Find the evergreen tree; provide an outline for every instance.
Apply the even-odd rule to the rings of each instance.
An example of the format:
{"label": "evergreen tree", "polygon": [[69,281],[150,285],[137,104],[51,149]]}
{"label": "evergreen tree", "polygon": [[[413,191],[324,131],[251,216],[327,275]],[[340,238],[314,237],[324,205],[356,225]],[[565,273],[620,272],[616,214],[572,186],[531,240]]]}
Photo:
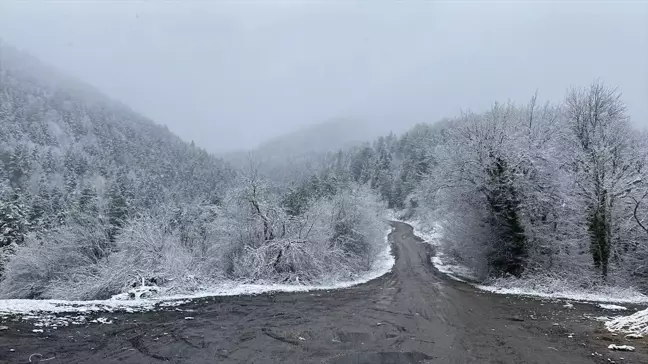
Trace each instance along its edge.
{"label": "evergreen tree", "polygon": [[35,228],[47,229],[51,227],[51,223],[50,219],[52,215],[51,205],[52,199],[49,192],[49,187],[44,176],[41,176],[39,182],[38,191],[32,200],[32,207],[29,216],[30,225]]}
{"label": "evergreen tree", "polygon": [[6,194],[0,198],[0,247],[8,246],[14,244],[22,244],[28,231],[29,226],[27,210],[18,193],[12,192],[7,198]]}
{"label": "evergreen tree", "polygon": [[9,159],[9,163],[7,167],[9,180],[13,188],[23,188],[26,184],[27,179],[29,175],[29,162],[27,149],[24,144],[18,144]]}
{"label": "evergreen tree", "polygon": [[42,164],[44,172],[48,175],[50,175],[54,173],[56,169],[56,162],[52,153],[52,150],[48,148],[43,161]]}
{"label": "evergreen tree", "polygon": [[126,199],[123,188],[116,180],[111,185],[108,192],[108,210],[107,214],[110,227],[109,232],[109,239],[114,242],[117,235],[126,222],[129,212],[127,199]]}
{"label": "evergreen tree", "polygon": [[96,190],[92,185],[87,185],[82,188],[78,201],[79,209],[81,212],[97,216],[99,212],[98,203],[98,195]]}

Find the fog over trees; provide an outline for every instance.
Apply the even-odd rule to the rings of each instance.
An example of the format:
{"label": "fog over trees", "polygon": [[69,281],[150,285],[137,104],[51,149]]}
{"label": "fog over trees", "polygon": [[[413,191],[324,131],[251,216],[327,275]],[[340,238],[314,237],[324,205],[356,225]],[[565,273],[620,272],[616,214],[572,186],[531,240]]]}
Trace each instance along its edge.
{"label": "fog over trees", "polygon": [[495,100],[523,103],[538,89],[544,99],[559,100],[570,85],[585,85],[598,77],[622,90],[633,122],[644,127],[648,114],[648,37],[645,33],[648,5],[641,1],[548,2],[544,1],[381,1],[213,1],[193,0],[171,1],[85,1],[4,0],[0,2],[0,35],[7,43],[20,48],[98,88],[181,137],[213,153],[246,150],[309,125],[340,119],[351,120],[369,126],[368,137],[404,132],[417,123],[430,123],[467,109],[484,110]]}
{"label": "fog over trees", "polygon": [[350,278],[368,269],[383,240],[386,223],[382,216],[384,206],[369,188],[349,180],[327,180],[309,186],[305,194],[291,193],[287,186],[275,182],[262,174],[262,169],[252,158],[243,166],[233,166],[195,146],[184,142],[162,127],[94,91],[88,86],[67,79],[13,48],[4,45],[0,53],[1,162],[0,240],[2,277],[0,293],[3,297],[89,299],[110,297],[136,285],[160,285],[179,292],[193,291],[227,279],[248,282],[310,283]]}
{"label": "fog over trees", "polygon": [[568,88],[563,96],[546,100],[541,88],[525,102],[493,99],[490,107],[465,111],[405,128],[414,119],[405,117],[390,132],[353,119],[340,118],[265,141],[255,149],[214,155],[192,141],[188,142],[124,104],[5,42],[0,44],[0,298],[104,300],[138,287],[150,287],[168,294],[197,292],[224,283],[314,285],[353,280],[370,270],[384,248],[389,214],[423,223],[441,235],[439,250],[455,263],[469,268],[478,282],[520,278],[537,284],[589,288],[609,286],[648,288],[648,135],[638,127],[648,120],[632,120],[621,89],[601,78]]}

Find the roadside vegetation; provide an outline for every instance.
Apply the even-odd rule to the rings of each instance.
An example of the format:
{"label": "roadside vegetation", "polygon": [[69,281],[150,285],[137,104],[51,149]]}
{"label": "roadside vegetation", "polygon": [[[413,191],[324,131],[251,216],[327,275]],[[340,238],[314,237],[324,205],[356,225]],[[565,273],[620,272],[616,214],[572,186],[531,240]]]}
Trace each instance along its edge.
{"label": "roadside vegetation", "polygon": [[437,232],[444,257],[471,269],[478,279],[503,284],[535,285],[549,291],[557,289],[595,290],[612,287],[648,289],[648,227],[647,138],[645,132],[635,129],[626,114],[620,91],[595,80],[590,86],[569,89],[564,100],[557,103],[542,103],[536,95],[525,105],[495,103],[490,110],[483,112],[465,112],[459,117],[430,125],[419,125],[399,138],[392,136],[353,151],[348,158],[348,169],[357,182],[370,184],[403,218],[417,220]]}
{"label": "roadside vegetation", "polygon": [[140,286],[161,287],[168,293],[200,291],[220,282],[314,284],[350,280],[367,271],[383,246],[387,207],[437,230],[444,258],[470,269],[479,280],[509,286],[517,284],[536,285],[546,289],[595,290],[612,287],[648,289],[648,150],[646,133],[632,127],[619,91],[598,81],[569,90],[563,100],[542,103],[536,94],[527,104],[496,103],[487,111],[467,113],[432,124],[420,124],[400,136],[392,134],[336,151],[300,154],[278,159],[267,153],[251,153],[245,161],[217,158],[84,85],[59,76],[13,48],[3,47],[0,53],[0,172],[0,298],[104,299]]}
{"label": "roadside vegetation", "polygon": [[299,165],[278,179],[255,157],[237,165],[215,157],[190,143],[185,143],[168,131],[90,88],[46,68],[34,59],[4,45],[0,50],[0,229],[0,298],[61,299],[103,299],[135,289],[161,294],[197,292],[225,282],[268,284],[325,284],[353,279],[369,270],[379,251],[384,251],[386,223],[383,217],[384,205],[370,188],[348,179],[312,175]]}

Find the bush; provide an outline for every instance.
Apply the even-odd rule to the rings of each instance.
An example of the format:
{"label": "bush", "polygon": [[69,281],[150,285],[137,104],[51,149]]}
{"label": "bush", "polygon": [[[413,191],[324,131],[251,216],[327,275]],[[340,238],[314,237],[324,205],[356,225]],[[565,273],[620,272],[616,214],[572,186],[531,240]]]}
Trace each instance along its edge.
{"label": "bush", "polygon": [[[244,241],[233,251],[230,277],[250,282],[295,283],[317,284],[350,278],[368,269],[373,261],[383,241],[382,234],[386,228],[386,222],[382,217],[384,207],[367,188],[356,186],[342,191],[331,197],[322,197],[309,203],[308,209],[300,215],[292,217],[285,215],[281,222],[273,221],[273,226],[281,226],[276,238],[263,241]],[[262,224],[258,224],[256,229],[262,229]],[[263,236],[259,233],[248,236]]]}
{"label": "bush", "polygon": [[342,190],[338,194],[310,201],[305,211],[296,217],[287,214],[272,195],[250,194],[248,190],[233,191],[224,202],[223,207],[194,205],[179,207],[162,207],[152,213],[132,218],[124,223],[113,243],[109,237],[109,226],[96,218],[78,216],[68,225],[40,237],[31,237],[8,258],[6,272],[0,285],[0,296],[8,298],[48,298],[74,300],[104,299],[141,287],[160,287],[165,294],[194,292],[229,280],[259,283],[321,284],[352,278],[367,270],[382,246],[386,223],[382,217],[384,207],[367,188],[357,186]]}

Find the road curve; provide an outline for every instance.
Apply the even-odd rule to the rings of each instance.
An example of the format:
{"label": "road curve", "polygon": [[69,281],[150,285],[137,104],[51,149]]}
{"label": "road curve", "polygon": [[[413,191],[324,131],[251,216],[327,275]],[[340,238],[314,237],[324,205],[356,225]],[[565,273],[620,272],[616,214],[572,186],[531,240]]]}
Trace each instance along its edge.
{"label": "road curve", "polygon": [[[607,363],[608,354],[599,337],[594,337],[592,323],[583,323],[582,313],[566,313],[561,304],[482,293],[465,284],[449,280],[430,264],[431,247],[418,241],[408,224],[394,222],[390,237],[397,261],[391,273],[362,285],[340,290],[309,293],[284,293],[234,297],[216,297],[195,301],[179,308],[156,312],[115,315],[115,323],[111,325],[72,326],[35,335],[27,324],[4,320],[11,329],[0,333],[0,363],[27,363],[30,355],[39,353],[47,364],[100,363],[326,363],[336,364],[403,363]],[[646,358],[627,354],[624,363]],[[596,348],[605,355],[592,355]]]}

